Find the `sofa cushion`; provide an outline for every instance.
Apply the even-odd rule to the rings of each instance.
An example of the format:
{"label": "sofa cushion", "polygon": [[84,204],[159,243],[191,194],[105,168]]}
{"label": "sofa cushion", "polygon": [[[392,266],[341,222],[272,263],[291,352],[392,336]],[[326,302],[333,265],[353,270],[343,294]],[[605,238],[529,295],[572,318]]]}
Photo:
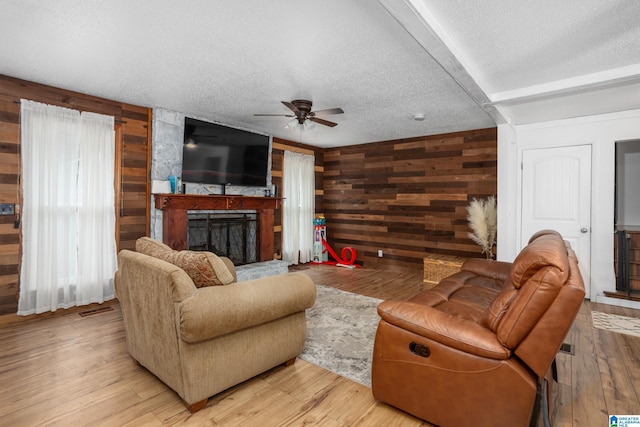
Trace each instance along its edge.
{"label": "sofa cushion", "polygon": [[196,287],[210,286],[215,285],[226,285],[234,282],[234,277],[221,258],[210,252],[200,251],[176,251],[164,244],[148,237],[142,237],[136,241],[136,251],[171,263],[184,270],[193,281]]}
{"label": "sofa cushion", "polygon": [[510,283],[506,283],[503,289],[491,303],[485,314],[484,325],[494,332],[496,331],[500,322],[507,311],[511,302],[515,297],[518,291]]}
{"label": "sofa cushion", "polygon": [[514,261],[510,276],[510,280],[513,286],[518,289],[540,270],[546,267],[552,267],[557,269],[564,274],[564,279],[568,278],[568,265],[567,252],[565,244],[561,237],[556,234],[541,234],[537,233],[537,237],[528,244],[518,255]]}
{"label": "sofa cushion", "polygon": [[[570,269],[566,245],[561,236],[553,233],[541,234],[524,248],[515,259],[510,277],[511,284],[505,284],[506,288],[499,298],[494,301],[491,308],[492,313],[487,315],[486,322],[496,333],[499,339],[507,348],[514,349],[531,330],[552,304],[568,278]],[[513,292],[508,288],[513,287]]]}
{"label": "sofa cushion", "polygon": [[438,285],[425,292],[420,293],[412,297],[409,301],[425,306],[429,306],[455,317],[478,323],[482,323],[487,308],[495,298],[499,291],[494,280],[481,277],[467,271],[462,271],[441,280]]}

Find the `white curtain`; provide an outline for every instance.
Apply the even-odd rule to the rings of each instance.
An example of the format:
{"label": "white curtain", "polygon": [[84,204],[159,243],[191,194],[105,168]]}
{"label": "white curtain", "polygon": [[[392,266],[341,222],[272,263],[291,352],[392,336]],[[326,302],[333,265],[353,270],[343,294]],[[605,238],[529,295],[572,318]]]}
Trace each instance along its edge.
{"label": "white curtain", "polygon": [[22,255],[18,315],[26,315],[93,303],[100,303],[114,298],[113,277],[117,267],[115,233],[114,184],[115,138],[113,117],[67,109],[26,100],[21,100],[21,144],[23,204],[22,211]]}
{"label": "white curtain", "polygon": [[314,156],[285,151],[283,169],[283,184],[284,188],[283,195],[283,249],[283,259],[291,264],[306,263],[312,260],[313,246],[313,234],[314,228],[313,223],[315,212],[315,191]]}

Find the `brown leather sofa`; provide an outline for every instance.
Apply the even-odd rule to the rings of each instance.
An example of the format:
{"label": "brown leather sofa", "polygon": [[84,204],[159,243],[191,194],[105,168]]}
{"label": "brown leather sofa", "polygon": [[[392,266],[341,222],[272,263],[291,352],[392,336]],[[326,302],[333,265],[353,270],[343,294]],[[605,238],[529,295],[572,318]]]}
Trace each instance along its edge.
{"label": "brown leather sofa", "polygon": [[443,280],[433,288],[417,295],[408,301],[384,301],[377,307],[381,318],[375,339],[372,369],[372,390],[375,398],[439,426],[528,426],[532,417],[540,380],[547,374],[557,353],[577,314],[585,295],[583,282],[574,252],[556,231],[544,230],[535,234],[512,263],[475,259],[466,260],[459,272]]}

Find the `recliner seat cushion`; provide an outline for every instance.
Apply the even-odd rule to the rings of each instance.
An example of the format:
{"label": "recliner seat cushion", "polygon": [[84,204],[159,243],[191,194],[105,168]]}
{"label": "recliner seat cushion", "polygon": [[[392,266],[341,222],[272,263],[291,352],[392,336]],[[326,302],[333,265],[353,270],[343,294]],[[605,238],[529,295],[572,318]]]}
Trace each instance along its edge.
{"label": "recliner seat cushion", "polygon": [[412,297],[409,301],[425,306],[431,307],[453,316],[482,324],[486,315],[486,310],[499,292],[503,282],[498,279],[484,278],[463,270],[450,277],[443,279],[436,287]]}

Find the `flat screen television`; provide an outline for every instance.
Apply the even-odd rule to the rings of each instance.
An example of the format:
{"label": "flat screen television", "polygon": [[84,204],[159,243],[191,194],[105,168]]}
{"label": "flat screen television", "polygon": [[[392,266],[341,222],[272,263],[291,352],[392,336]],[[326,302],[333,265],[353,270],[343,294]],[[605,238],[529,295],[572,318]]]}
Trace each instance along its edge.
{"label": "flat screen television", "polygon": [[184,132],[182,176],[182,182],[211,184],[249,186],[266,186],[270,139],[268,136],[186,117]]}

